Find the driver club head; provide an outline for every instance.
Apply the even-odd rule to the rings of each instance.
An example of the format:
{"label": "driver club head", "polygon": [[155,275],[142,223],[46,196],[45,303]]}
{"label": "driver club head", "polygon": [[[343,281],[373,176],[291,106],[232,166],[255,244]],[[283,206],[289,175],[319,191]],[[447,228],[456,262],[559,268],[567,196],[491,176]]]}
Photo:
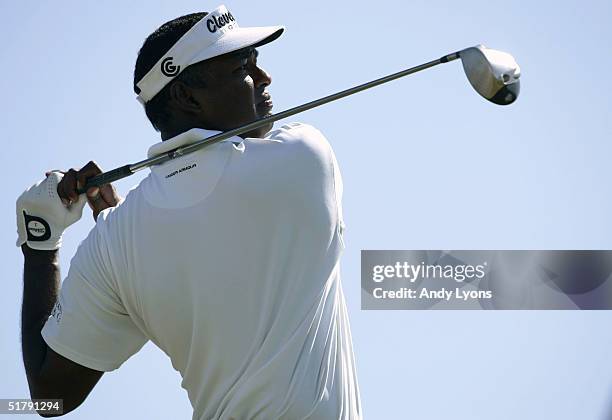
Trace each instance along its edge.
{"label": "driver club head", "polygon": [[508,105],[514,102],[518,97],[520,90],[520,68],[511,54],[500,51],[489,49],[482,45],[477,46],[468,48],[459,52],[465,73],[473,88],[484,98],[498,105]]}

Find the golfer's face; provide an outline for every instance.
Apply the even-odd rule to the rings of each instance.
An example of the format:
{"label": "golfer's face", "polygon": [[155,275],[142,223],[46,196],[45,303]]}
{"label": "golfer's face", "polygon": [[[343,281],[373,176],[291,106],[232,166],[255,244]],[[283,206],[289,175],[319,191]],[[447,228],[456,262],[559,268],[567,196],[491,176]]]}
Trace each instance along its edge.
{"label": "golfer's face", "polygon": [[[225,55],[209,61],[206,67],[206,87],[198,92],[204,102],[211,106],[207,106],[206,119],[209,126],[224,131],[246,124],[271,113],[272,105],[269,94],[266,89],[271,82],[271,78],[257,63],[257,50],[250,49],[239,53]],[[251,136],[261,136],[269,130],[271,126],[247,134]]]}

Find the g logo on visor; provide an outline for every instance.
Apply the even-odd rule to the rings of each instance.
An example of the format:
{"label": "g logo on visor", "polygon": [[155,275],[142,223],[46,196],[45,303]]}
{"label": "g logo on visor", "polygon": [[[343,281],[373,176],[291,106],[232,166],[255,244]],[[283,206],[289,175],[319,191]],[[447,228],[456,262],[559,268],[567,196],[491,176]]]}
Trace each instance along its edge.
{"label": "g logo on visor", "polygon": [[162,74],[168,77],[172,77],[178,74],[180,70],[180,65],[175,65],[172,63],[173,57],[169,56],[171,57],[166,57],[161,63],[161,70]]}

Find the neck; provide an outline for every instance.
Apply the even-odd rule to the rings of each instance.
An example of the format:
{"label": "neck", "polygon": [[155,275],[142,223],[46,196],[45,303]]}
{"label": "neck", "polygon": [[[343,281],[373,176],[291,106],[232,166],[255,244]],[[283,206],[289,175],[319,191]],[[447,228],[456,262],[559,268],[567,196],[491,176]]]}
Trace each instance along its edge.
{"label": "neck", "polygon": [[164,127],[160,127],[160,133],[162,141],[165,141],[193,128],[212,129],[206,126],[209,125],[199,120],[194,119],[190,119],[175,115],[169,123],[164,125]]}
{"label": "neck", "polygon": [[[164,141],[174,137],[192,128],[200,128],[209,130],[222,131],[226,131],[215,128],[207,127],[208,124],[189,122],[182,124],[177,124],[169,126],[164,127],[160,129],[160,133],[162,141]],[[263,127],[238,135],[240,137],[244,139],[248,137],[253,137],[257,138],[262,137],[270,130],[272,129],[272,123],[270,123],[269,126]]]}
{"label": "neck", "polygon": [[213,130],[205,125],[208,124],[188,123],[186,124],[179,124],[171,126],[167,126],[160,130],[160,133],[162,141],[165,141],[185,132],[193,128],[199,128],[209,130]]}
{"label": "neck", "polygon": [[188,130],[184,129],[182,130],[163,130],[160,132],[162,141],[165,141],[178,135]]}
{"label": "neck", "polygon": [[[190,127],[190,128],[170,130],[161,130],[160,133],[162,142],[174,137],[190,129],[196,127]],[[244,139],[248,137],[263,137],[262,133],[254,132],[250,132],[248,133],[244,133],[237,136]],[[202,127],[197,127],[200,128],[206,129],[208,128]]]}

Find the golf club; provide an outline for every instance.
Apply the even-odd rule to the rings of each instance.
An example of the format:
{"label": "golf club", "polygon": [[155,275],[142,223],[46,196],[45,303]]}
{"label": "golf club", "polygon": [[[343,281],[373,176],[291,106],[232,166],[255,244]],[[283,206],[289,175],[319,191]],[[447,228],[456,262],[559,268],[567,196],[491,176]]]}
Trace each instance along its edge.
{"label": "golf club", "polygon": [[442,57],[436,60],[407,69],[343,91],[262,118],[242,126],[213,136],[133,164],[129,164],[98,175],[89,179],[84,187],[79,190],[79,194],[84,193],[89,188],[113,182],[131,175],[136,172],[151,166],[160,164],[210,145],[240,134],[251,131],[262,126],[373,87],[429,68],[461,58],[465,73],[472,87],[484,98],[498,105],[507,105],[512,103],[517,99],[520,89],[520,69],[513,57],[507,53],[486,48],[482,45],[477,45]]}

